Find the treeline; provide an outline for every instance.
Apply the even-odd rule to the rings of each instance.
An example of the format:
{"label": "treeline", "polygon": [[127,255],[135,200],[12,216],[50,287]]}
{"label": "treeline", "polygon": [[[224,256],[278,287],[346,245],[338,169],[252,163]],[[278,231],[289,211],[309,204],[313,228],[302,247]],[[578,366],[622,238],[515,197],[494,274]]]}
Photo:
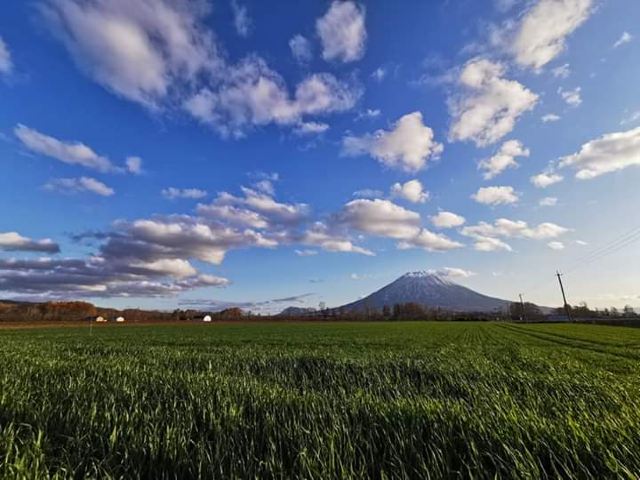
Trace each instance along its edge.
{"label": "treeline", "polygon": [[279,315],[269,318],[278,319],[285,319],[295,321],[324,320],[329,321],[389,321],[412,320],[435,321],[478,321],[501,320],[507,319],[506,312],[454,312],[439,308],[430,308],[420,304],[410,302],[408,303],[399,303],[392,306],[385,306],[381,309],[368,309],[360,311],[354,311],[343,308],[318,310],[300,315]]}

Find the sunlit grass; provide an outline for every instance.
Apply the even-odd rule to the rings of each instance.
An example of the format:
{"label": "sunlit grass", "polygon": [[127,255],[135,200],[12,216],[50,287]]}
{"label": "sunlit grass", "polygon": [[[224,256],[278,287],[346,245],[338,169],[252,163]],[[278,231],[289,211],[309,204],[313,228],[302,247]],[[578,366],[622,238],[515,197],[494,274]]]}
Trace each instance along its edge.
{"label": "sunlit grass", "polygon": [[559,478],[637,478],[640,468],[640,331],[626,328],[566,325],[524,326],[494,324],[401,323],[156,326],[149,327],[115,326],[69,329],[0,331],[0,478],[202,478],[451,478]]}

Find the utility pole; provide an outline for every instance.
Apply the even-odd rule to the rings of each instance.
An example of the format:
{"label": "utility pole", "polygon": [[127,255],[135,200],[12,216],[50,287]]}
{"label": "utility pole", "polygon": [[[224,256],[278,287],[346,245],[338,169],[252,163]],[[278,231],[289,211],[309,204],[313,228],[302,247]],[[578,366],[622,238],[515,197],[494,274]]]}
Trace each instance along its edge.
{"label": "utility pole", "polygon": [[573,320],[571,314],[570,308],[567,302],[565,293],[561,277],[562,277],[562,274],[557,271],[556,273],[559,283],[564,303],[564,308],[568,319],[571,323]]}
{"label": "utility pole", "polygon": [[521,309],[521,314],[520,319],[523,323],[525,320],[525,306],[523,301],[523,297],[521,293],[519,294]]}

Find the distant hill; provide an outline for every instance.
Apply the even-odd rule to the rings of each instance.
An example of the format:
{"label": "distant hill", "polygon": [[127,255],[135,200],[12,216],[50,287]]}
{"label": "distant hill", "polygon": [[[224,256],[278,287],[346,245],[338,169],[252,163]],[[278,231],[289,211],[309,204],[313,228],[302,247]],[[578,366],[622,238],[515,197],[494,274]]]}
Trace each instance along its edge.
{"label": "distant hill", "polygon": [[439,275],[423,271],[419,271],[406,274],[381,289],[362,299],[339,308],[338,310],[349,312],[364,312],[368,310],[379,311],[385,306],[391,308],[396,304],[414,303],[429,308],[439,308],[454,312],[485,312],[506,311],[509,307],[510,301],[492,297],[476,292]]}
{"label": "distant hill", "polygon": [[287,307],[277,315],[280,316],[287,316],[292,317],[305,316],[312,315],[318,313],[315,308],[291,307]]}

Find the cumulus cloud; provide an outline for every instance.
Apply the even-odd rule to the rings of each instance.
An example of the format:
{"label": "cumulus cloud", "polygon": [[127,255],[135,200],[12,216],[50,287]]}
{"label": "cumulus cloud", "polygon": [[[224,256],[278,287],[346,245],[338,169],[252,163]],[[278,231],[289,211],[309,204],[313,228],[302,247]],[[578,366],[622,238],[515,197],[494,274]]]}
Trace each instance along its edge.
{"label": "cumulus cloud", "polygon": [[18,124],[14,129],[14,133],[26,148],[35,153],[59,160],[67,164],[78,165],[104,172],[114,171],[115,169],[109,159],[98,154],[85,144],[78,142],[74,142],[62,141],[21,124]]}
{"label": "cumulus cloud", "polygon": [[482,58],[475,58],[468,62],[463,68],[458,79],[459,85],[462,91],[448,102],[453,119],[449,134],[451,141],[473,141],[477,146],[482,147],[493,144],[512,131],[518,118],[524,113],[533,109],[539,97],[517,81],[504,78],[507,69],[502,64]]}
{"label": "cumulus cloud", "polygon": [[493,178],[508,168],[515,168],[519,166],[515,159],[517,157],[528,157],[530,153],[529,149],[525,148],[519,140],[510,140],[504,143],[503,143],[498,152],[490,158],[484,160],[479,163],[479,169],[484,171],[483,177],[487,180]]}
{"label": "cumulus cloud", "polygon": [[377,198],[381,197],[385,194],[382,190],[370,189],[362,189],[353,193],[353,197],[360,198]]}
{"label": "cumulus cloud", "polygon": [[526,221],[516,221],[504,218],[499,218],[493,224],[482,222],[475,225],[465,227],[460,231],[464,235],[472,237],[489,237],[494,238],[498,237],[513,238],[524,238],[540,240],[555,238],[568,232],[569,229],[550,222],[545,222],[533,227],[529,226]]}
{"label": "cumulus cloud", "polygon": [[50,239],[35,240],[27,237],[25,237],[16,232],[6,232],[4,233],[0,233],[0,250],[11,251],[37,252],[52,253],[59,253],[60,249],[57,243]]}
{"label": "cumulus cloud", "polygon": [[489,205],[500,205],[516,203],[519,199],[518,193],[510,186],[493,186],[489,187],[485,187],[479,188],[477,192],[470,197],[479,203]]}
{"label": "cumulus cloud", "polygon": [[290,49],[293,56],[295,60],[301,63],[305,63],[311,61],[313,55],[311,47],[311,44],[307,38],[299,34],[298,34],[290,39],[289,44]]}
{"label": "cumulus cloud", "polygon": [[183,0],[172,2],[161,0],[144,0],[134,3],[123,0],[97,0],[89,3],[75,0],[47,0],[42,7],[43,14],[81,68],[102,85],[119,95],[150,107],[156,107],[178,81],[192,81],[202,70],[212,70],[219,66],[218,54],[210,34],[204,29],[202,21],[207,12],[202,3],[197,6]]}
{"label": "cumulus cloud", "polygon": [[397,247],[401,249],[414,248],[422,248],[432,251],[442,251],[461,247],[461,244],[450,239],[443,235],[436,234],[420,226],[420,214],[406,209],[387,200],[375,199],[376,200],[359,199],[347,203],[335,218],[338,224],[360,232],[382,237],[400,240]]}
{"label": "cumulus cloud", "polygon": [[367,36],[365,25],[365,8],[352,1],[346,1],[333,1],[325,15],[317,20],[316,29],[321,41],[323,50],[322,55],[325,60],[338,60],[344,62],[350,62],[361,59],[364,54]]}
{"label": "cumulus cloud", "polygon": [[546,188],[556,183],[562,182],[563,178],[561,175],[551,172],[544,172],[537,175],[530,177],[530,180],[533,185],[538,188]]}
{"label": "cumulus cloud", "polygon": [[570,66],[568,63],[563,64],[563,65],[556,67],[551,70],[552,75],[556,78],[563,79],[565,79],[569,77],[571,73]]}
{"label": "cumulus cloud", "polygon": [[173,187],[168,187],[170,188],[163,189],[161,193],[166,198],[171,200],[178,199],[200,199],[206,197],[208,193],[203,190],[195,188],[186,188],[182,189]]}
{"label": "cumulus cloud", "polygon": [[399,249],[420,248],[429,251],[446,251],[463,247],[461,243],[453,240],[442,234],[435,233],[423,228],[416,236],[402,241],[397,244]]}
{"label": "cumulus cloud", "polygon": [[443,277],[452,278],[468,278],[472,276],[476,275],[476,273],[472,271],[454,267],[445,267],[435,270],[430,270],[429,272],[436,275]]}
{"label": "cumulus cloud", "polygon": [[295,249],[294,251],[297,256],[305,257],[308,256],[315,256],[319,253],[318,252],[317,250],[307,249]]}
{"label": "cumulus cloud", "polygon": [[634,37],[629,32],[625,31],[624,31],[618,40],[614,43],[613,48],[617,48],[623,45],[632,41]]}
{"label": "cumulus cloud", "polygon": [[246,6],[241,4],[236,0],[231,0],[231,5],[233,16],[233,23],[237,33],[243,37],[248,37],[251,31],[252,25],[252,21],[249,15],[248,10]]}
{"label": "cumulus cloud", "polygon": [[387,70],[386,69],[382,67],[378,67],[377,69],[372,72],[371,77],[377,81],[380,82],[385,78],[387,74]]}
{"label": "cumulus cloud", "polygon": [[13,68],[13,64],[10,51],[4,40],[0,36],[0,74],[8,74],[12,72]]}
{"label": "cumulus cloud", "polygon": [[640,127],[625,131],[610,133],[583,144],[578,152],[560,159],[560,167],[571,167],[577,170],[575,177],[582,180],[591,179],[604,174],[624,169],[633,166],[640,166]]}
{"label": "cumulus cloud", "polygon": [[577,87],[570,90],[566,90],[559,86],[558,93],[565,102],[570,106],[575,107],[579,106],[582,102],[581,93],[581,87]]}
{"label": "cumulus cloud", "polygon": [[355,120],[362,120],[366,119],[370,120],[379,117],[381,113],[381,110],[377,109],[365,109],[367,110],[361,112],[356,116]]}
{"label": "cumulus cloud", "polygon": [[372,200],[364,199],[358,199],[347,203],[339,214],[339,222],[353,229],[370,234],[397,239],[404,239],[418,235],[420,228],[420,214],[406,209],[387,200],[377,199]]}
{"label": "cumulus cloud", "polygon": [[452,212],[444,211],[440,211],[439,213],[430,217],[431,223],[438,228],[452,228],[461,226],[466,222],[465,218]]}
{"label": "cumulus cloud", "polygon": [[503,238],[521,238],[537,240],[544,240],[556,238],[566,233],[569,229],[550,222],[546,222],[533,226],[529,226],[525,221],[516,221],[503,218],[499,218],[492,224],[485,222],[481,222],[476,225],[468,226],[461,229],[460,233],[474,239],[474,250],[485,252],[501,251],[512,251],[512,247],[501,239]]}
{"label": "cumulus cloud", "polygon": [[329,129],[329,125],[327,123],[317,122],[302,122],[294,129],[294,133],[301,136],[308,135],[317,135],[323,133]]}
{"label": "cumulus cloud", "polygon": [[556,206],[558,201],[559,200],[555,197],[545,197],[539,200],[539,206],[544,207],[549,207]]}
{"label": "cumulus cloud", "polygon": [[[78,0],[44,0],[41,9],[48,22],[84,71],[101,85],[118,95],[157,111],[181,108],[198,120],[212,126],[222,135],[242,136],[250,127],[271,124],[294,126],[305,116],[343,111],[352,107],[360,94],[359,89],[328,74],[312,74],[303,79],[291,94],[282,76],[272,69],[258,55],[250,55],[235,63],[227,60],[216,43],[216,35],[208,28],[206,20],[210,10],[209,2],[194,2],[187,0],[142,0],[135,2],[124,0],[97,0],[90,2]],[[233,3],[240,34],[249,33],[246,9],[238,3]],[[341,3],[336,9],[344,9]]]}
{"label": "cumulus cloud", "polygon": [[126,168],[128,172],[133,174],[138,175],[142,174],[142,158],[135,156],[131,156],[126,158]]}
{"label": "cumulus cloud", "polygon": [[508,39],[509,49],[514,56],[517,63],[521,66],[539,70],[560,54],[566,47],[566,38],[588,19],[592,12],[592,0],[539,0],[529,9],[520,22],[513,38]]}
{"label": "cumulus cloud", "polygon": [[566,247],[565,246],[562,242],[558,241],[552,241],[547,244],[549,248],[553,249],[554,250],[562,250]]}
{"label": "cumulus cloud", "polygon": [[184,108],[199,120],[215,127],[224,135],[242,136],[248,126],[274,123],[280,125],[296,125],[306,116],[345,111],[353,107],[361,93],[358,88],[338,80],[333,75],[325,73],[309,75],[297,85],[294,95],[290,95],[281,76],[267,66],[263,60],[256,57],[250,57],[228,71],[216,91],[205,87],[184,102]]}
{"label": "cumulus cloud", "polygon": [[549,114],[545,114],[545,115],[541,117],[542,122],[545,123],[555,122],[560,120],[562,118],[556,114],[551,113]]}
{"label": "cumulus cloud", "polygon": [[52,191],[57,191],[63,193],[70,193],[89,192],[106,197],[114,195],[114,190],[103,183],[93,178],[84,176],[77,178],[60,178],[51,180],[45,185],[45,189]]}
{"label": "cumulus cloud", "polygon": [[379,130],[373,133],[362,136],[347,136],[343,138],[343,154],[353,156],[364,154],[369,154],[383,164],[392,168],[397,168],[409,172],[415,172],[424,168],[430,158],[436,159],[443,152],[443,146],[434,140],[433,130],[424,124],[422,114],[418,111],[403,116],[394,124],[391,130]]}
{"label": "cumulus cloud", "polygon": [[429,192],[425,191],[422,184],[419,180],[415,179],[405,182],[404,184],[396,183],[391,187],[391,192],[392,196],[399,197],[413,203],[424,203],[428,200],[430,196]]}
{"label": "cumulus cloud", "polygon": [[330,252],[337,252],[356,253],[369,256],[375,255],[371,250],[355,245],[345,234],[335,231],[329,226],[322,222],[315,222],[312,226],[305,231],[300,237],[296,237],[294,241],[311,246],[316,246]]}

